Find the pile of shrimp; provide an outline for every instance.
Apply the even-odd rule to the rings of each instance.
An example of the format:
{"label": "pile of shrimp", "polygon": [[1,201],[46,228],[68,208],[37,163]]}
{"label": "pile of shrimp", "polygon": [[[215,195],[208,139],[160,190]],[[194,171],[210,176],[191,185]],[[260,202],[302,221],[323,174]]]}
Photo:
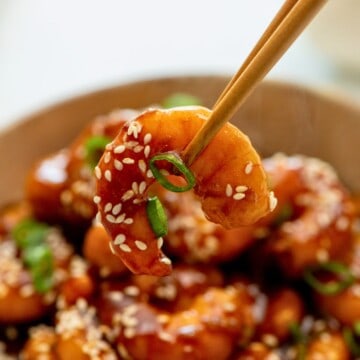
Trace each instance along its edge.
{"label": "pile of shrimp", "polygon": [[[263,160],[259,157],[248,138],[232,125],[226,125],[193,164],[185,169],[193,176],[194,182],[190,190],[191,179],[166,158],[156,156],[166,154],[178,161],[189,142],[209,116],[210,110],[199,106],[167,108],[155,108],[143,111],[117,110],[93,120],[69,146],[35,163],[27,175],[24,200],[3,208],[0,213],[0,359],[57,360],[74,359],[94,360],[139,359],[289,360],[354,359],[360,355],[360,201],[349,193],[331,166],[321,160],[300,155],[277,154]],[[44,246],[51,253],[52,264],[49,281],[44,288],[34,272],[34,254],[29,261],[26,252]],[[147,207],[156,196],[155,223]],[[157,175],[151,166],[151,159],[156,159]],[[31,240],[18,235],[33,233]],[[171,184],[171,189],[163,187],[164,181]],[[33,228],[21,231],[29,223]]]}

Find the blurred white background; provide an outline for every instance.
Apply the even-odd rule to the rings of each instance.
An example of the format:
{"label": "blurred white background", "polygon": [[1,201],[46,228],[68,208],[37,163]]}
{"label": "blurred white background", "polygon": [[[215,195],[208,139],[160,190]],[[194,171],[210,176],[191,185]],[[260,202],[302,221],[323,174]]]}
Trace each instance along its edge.
{"label": "blurred white background", "polygon": [[[184,0],[180,1],[158,0],[134,0],[130,1],[112,0],[97,1],[92,0],[0,0],[0,128],[5,126],[31,111],[76,94],[99,88],[144,78],[184,74],[207,74],[218,73],[231,75],[235,72],[265,28],[282,4],[284,0]],[[325,14],[326,8],[268,76],[297,82],[331,91],[338,89],[359,100],[359,74],[339,69],[339,65],[321,45],[328,39],[330,43],[339,42],[336,31],[341,32],[341,26],[332,26],[334,34],[326,35],[328,29],[321,20]],[[360,0],[331,0],[332,4],[349,1],[360,4]],[[344,21],[351,28],[351,24],[345,16]]]}

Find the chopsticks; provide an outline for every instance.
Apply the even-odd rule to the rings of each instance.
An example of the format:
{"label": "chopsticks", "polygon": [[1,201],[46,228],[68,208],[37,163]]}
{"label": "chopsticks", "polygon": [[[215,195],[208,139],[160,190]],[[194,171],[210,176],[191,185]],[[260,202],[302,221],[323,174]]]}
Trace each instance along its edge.
{"label": "chopsticks", "polygon": [[327,1],[328,0],[286,0],[281,8],[263,34],[238,71],[230,81],[216,102],[211,115],[183,152],[182,157],[186,165],[190,166],[201,152],[205,148],[220,129],[234,114],[243,103],[247,97],[255,87],[265,76],[272,68]]}

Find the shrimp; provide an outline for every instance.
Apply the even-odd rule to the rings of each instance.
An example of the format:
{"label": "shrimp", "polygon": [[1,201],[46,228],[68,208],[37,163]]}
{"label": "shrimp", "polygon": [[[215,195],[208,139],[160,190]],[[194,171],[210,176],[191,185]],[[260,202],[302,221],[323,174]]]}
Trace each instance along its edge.
{"label": "shrimp", "polygon": [[[171,281],[165,285],[161,277],[157,279],[158,284],[153,284],[154,293],[155,297],[148,298],[147,292],[142,292],[141,288],[127,285],[123,290],[115,287],[109,288],[103,288],[103,294],[97,307],[99,311],[99,316],[103,323],[119,333],[116,339],[117,347],[122,353],[133,359],[226,359],[233,353],[237,340],[248,327],[255,327],[252,312],[253,299],[249,294],[246,287],[235,284],[222,287],[210,285],[215,279],[206,279],[203,271],[199,271],[195,268],[190,271],[189,266],[177,269],[176,274],[170,275]],[[202,279],[199,286],[194,283],[191,287],[185,284],[189,281],[189,273],[196,276]]]}
{"label": "shrimp", "polygon": [[55,223],[75,225],[86,227],[90,224],[96,213],[96,206],[93,202],[95,187],[93,173],[93,167],[102,154],[104,143],[112,140],[125,122],[135,116],[136,112],[132,110],[119,110],[111,112],[108,116],[99,116],[84,129],[69,147],[60,150],[53,154],[48,156],[34,164],[27,177],[25,187],[25,195],[36,217],[44,221]]}
{"label": "shrimp", "polygon": [[[95,171],[97,182],[97,194],[94,200],[98,205],[102,223],[111,236],[113,250],[133,273],[148,273],[154,275],[163,276],[171,273],[171,261],[161,250],[163,238],[154,232],[147,215],[147,207],[149,200],[149,186],[154,183],[154,177],[148,162],[156,155],[163,153],[181,153],[210,115],[210,110],[200,107],[185,107],[168,110],[148,110],[132,121],[125,124],[114,141],[108,145]],[[230,124],[226,124],[214,138],[210,145],[206,148],[190,167],[196,181],[194,191],[201,200],[203,211],[210,220],[227,228],[252,224],[272,210],[276,204],[276,200],[268,188],[265,173],[261,165],[261,160],[246,136]],[[172,172],[172,163],[161,161],[163,171]]]}
{"label": "shrimp", "polygon": [[300,323],[304,314],[304,305],[300,296],[293,290],[289,288],[286,288],[279,290],[269,296],[267,309],[266,310],[265,316],[258,329],[259,338],[265,337],[270,334],[272,336],[278,341],[284,341],[288,339],[290,335],[290,325],[296,323]]}
{"label": "shrimp", "polygon": [[340,332],[334,331],[330,331],[319,334],[316,338],[311,340],[306,350],[306,354],[305,359],[308,360],[326,359],[337,360],[349,360],[351,357],[349,350],[345,341],[343,337]]}
{"label": "shrimp", "polygon": [[86,260],[97,269],[101,277],[114,276],[118,276],[125,273],[126,274],[128,270],[121,260],[111,252],[109,245],[109,236],[102,225],[98,222],[94,222],[92,226],[88,230],[85,235],[83,247],[83,253]]}
{"label": "shrimp", "polygon": [[28,268],[26,268],[22,259],[19,255],[19,250],[11,237],[0,238],[0,323],[24,323],[38,318],[46,314],[50,309],[56,299],[56,295],[63,280],[64,275],[66,275],[69,262],[73,254],[73,250],[65,241],[61,234],[55,229],[50,230],[46,240],[50,248],[54,258],[54,271],[53,278],[54,286],[45,292],[41,292],[37,291],[34,285],[34,281]]}
{"label": "shrimp", "polygon": [[201,209],[201,204],[198,198],[197,199],[192,190],[181,194],[169,191],[159,186],[156,193],[167,211],[168,217],[168,233],[164,238],[167,251],[186,262],[193,263],[199,263],[214,264],[223,263],[233,259],[251,245],[255,239],[253,235],[254,228],[251,226],[244,226],[237,228],[227,229],[208,220]]}
{"label": "shrimp", "polygon": [[30,337],[25,346],[21,354],[23,359],[28,360],[36,360],[40,358],[64,360],[71,359],[92,360],[90,359],[109,360],[115,360],[119,359],[116,352],[106,340],[101,328],[97,321],[96,312],[88,306],[87,302],[83,299],[79,299],[77,303],[65,309],[58,311],[56,315],[56,323],[55,328],[45,327],[41,325],[33,329],[30,333]]}
{"label": "shrimp", "polygon": [[[319,292],[314,292],[314,300],[318,307],[325,315],[329,315],[335,318],[343,324],[352,327],[355,323],[360,321],[360,233],[355,235],[355,244],[351,255],[346,264],[349,274],[352,274],[353,278],[353,282],[348,286],[340,291],[330,295],[323,294]],[[338,282],[341,281],[335,276],[330,276],[328,280]]]}
{"label": "shrimp", "polygon": [[278,214],[287,209],[291,211],[272,232],[266,247],[270,261],[275,261],[286,274],[291,277],[299,277],[307,267],[332,260],[342,260],[347,256],[352,247],[352,234],[351,225],[354,220],[354,207],[349,195],[340,182],[335,172],[331,166],[320,160],[303,156],[286,156],[279,154],[263,161],[265,169],[268,175],[275,194],[279,201]]}

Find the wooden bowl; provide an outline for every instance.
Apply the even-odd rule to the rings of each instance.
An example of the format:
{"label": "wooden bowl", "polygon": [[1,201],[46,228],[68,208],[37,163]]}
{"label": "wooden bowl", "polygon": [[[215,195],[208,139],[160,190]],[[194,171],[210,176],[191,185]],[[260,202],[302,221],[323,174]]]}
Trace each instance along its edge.
{"label": "wooden bowl", "polygon": [[[360,159],[358,147],[360,136],[360,107],[347,101],[323,95],[296,85],[276,82],[263,82],[250,97],[238,113],[233,122],[249,136],[262,156],[266,156],[275,152],[300,153],[319,157],[334,165],[346,185],[356,192],[360,192]],[[168,95],[178,91],[190,93],[200,97],[205,105],[211,107],[215,100],[227,83],[228,78],[220,76],[193,76],[156,79],[136,82],[98,91],[68,100],[40,111],[25,118],[0,134],[0,206],[22,197],[24,178],[29,166],[37,159],[68,144],[86,123],[98,115],[119,107],[140,108],[159,102]]]}

